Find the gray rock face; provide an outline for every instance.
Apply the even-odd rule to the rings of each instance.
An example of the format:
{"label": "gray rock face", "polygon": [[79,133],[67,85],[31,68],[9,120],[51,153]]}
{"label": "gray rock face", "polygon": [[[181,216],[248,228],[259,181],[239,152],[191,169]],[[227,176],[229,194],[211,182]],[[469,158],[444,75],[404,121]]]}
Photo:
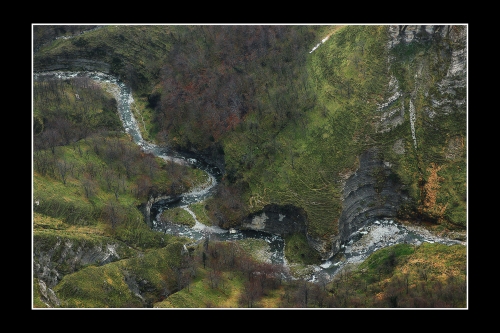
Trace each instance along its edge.
{"label": "gray rock face", "polygon": [[378,218],[388,218],[396,216],[401,205],[408,198],[404,193],[403,187],[398,180],[397,176],[392,172],[390,163],[385,162],[379,158],[376,150],[372,149],[363,153],[360,157],[360,164],[358,170],[347,180],[343,190],[343,209],[339,221],[339,233],[337,237],[334,241],[333,250],[334,254],[340,250],[339,245],[349,239],[352,234],[360,228]]}
{"label": "gray rock face", "polygon": [[[359,229],[371,223],[376,219],[396,217],[403,203],[410,199],[405,193],[404,186],[399,182],[398,178],[391,170],[391,165],[377,156],[377,149],[364,152],[360,157],[360,164],[358,170],[347,179],[343,188],[343,208],[339,221],[339,233],[332,241],[332,251],[322,255],[326,257],[336,254],[344,243]],[[453,112],[465,112],[466,97],[464,92],[466,85],[466,30],[451,26],[421,25],[409,25],[405,26],[389,26],[390,39],[388,47],[391,48],[400,43],[417,43],[447,39],[453,47],[449,49],[450,62],[442,61],[448,68],[443,79],[437,83],[437,91],[432,95],[425,91],[431,102],[429,107],[424,110],[432,120],[436,115],[447,115]],[[413,102],[413,95],[416,91],[408,95],[408,111],[410,115],[410,124],[404,120],[405,112],[405,105],[404,100],[399,106],[395,102],[404,97],[395,78],[391,78],[388,89],[390,96],[383,104],[379,105],[380,121],[376,130],[383,132],[394,130],[398,126],[411,126],[415,150],[418,148],[414,127],[415,113]],[[403,139],[399,139],[394,144],[392,148],[396,154],[406,154]],[[460,139],[456,138],[455,142],[449,143],[449,151],[453,152],[454,147],[461,145]],[[416,87],[422,86],[419,82],[421,73],[419,69],[415,75]],[[448,156],[456,156],[449,152]]]}
{"label": "gray rock face", "polygon": [[246,218],[241,225],[241,229],[247,229],[263,231],[283,236],[295,233],[306,233],[306,218],[305,213],[302,209],[289,205],[279,206],[281,205],[266,205],[262,211],[253,214]]}
{"label": "gray rock face", "polygon": [[318,252],[323,260],[327,260],[337,253],[341,247],[342,244],[340,239],[337,235],[328,240],[322,239],[313,238],[308,234],[306,234],[309,246],[310,246]]}
{"label": "gray rock face", "polygon": [[389,28],[389,33],[391,37],[390,44],[391,48],[401,42],[409,43],[413,41],[424,41],[433,39],[438,38],[449,37],[449,36],[453,37],[454,31],[452,30],[452,26],[448,25],[391,25]]}
{"label": "gray rock face", "polygon": [[101,244],[87,244],[84,242],[75,242],[69,239],[60,239],[55,245],[49,248],[44,247],[42,242],[34,242],[34,253],[33,272],[34,276],[40,280],[44,281],[47,287],[51,288],[58,284],[64,275],[74,272],[89,264],[103,265],[121,259],[116,250],[120,245],[115,243]]}
{"label": "gray rock face", "polygon": [[50,307],[53,305],[58,306],[60,305],[60,301],[52,289],[48,288],[43,280],[39,280],[38,285],[39,283],[39,289],[41,296],[41,300]]}
{"label": "gray rock face", "polygon": [[151,212],[152,205],[160,201],[173,201],[178,199],[178,197],[168,195],[164,195],[160,194],[161,195],[150,197],[146,204],[139,206],[139,208],[143,213],[145,217],[146,224],[151,228],[152,228]]}

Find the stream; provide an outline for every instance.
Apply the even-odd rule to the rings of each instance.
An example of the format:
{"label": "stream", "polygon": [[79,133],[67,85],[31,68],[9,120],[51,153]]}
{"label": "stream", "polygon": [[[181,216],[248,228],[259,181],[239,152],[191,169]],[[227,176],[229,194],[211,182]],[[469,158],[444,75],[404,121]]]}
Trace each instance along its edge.
{"label": "stream", "polygon": [[[177,152],[167,147],[161,147],[143,140],[138,124],[130,108],[133,98],[129,87],[113,76],[98,72],[76,72],[53,71],[49,72],[33,72],[33,80],[48,78],[67,79],[86,76],[98,82],[109,83],[104,87],[112,93],[117,101],[118,111],[125,130],[141,148],[144,152],[151,153],[165,160],[185,165],[190,165],[205,171],[208,176],[208,182],[181,195],[175,202],[159,201],[153,204],[151,211],[152,219],[152,229],[159,232],[188,237],[197,241],[208,237],[212,239],[233,241],[248,238],[264,239],[269,245],[270,261],[274,263],[288,265],[284,256],[284,241],[281,236],[259,231],[247,230],[223,229],[204,225],[198,221],[195,215],[189,208],[190,204],[202,201],[212,195],[215,186],[223,175],[218,168],[190,155]],[[419,245],[423,242],[436,242],[449,245],[456,244],[466,245],[467,242],[433,236],[423,228],[413,227],[407,227],[390,219],[380,219],[372,222],[352,234],[350,240],[342,246],[342,251],[319,265],[311,266],[311,273],[307,273],[308,281],[316,281],[320,278],[332,279],[341,268],[350,263],[358,263],[363,261],[372,253],[382,248],[400,243]],[[159,217],[163,211],[174,207],[181,207],[193,216],[196,223],[194,227],[190,227],[171,223],[161,222]]]}

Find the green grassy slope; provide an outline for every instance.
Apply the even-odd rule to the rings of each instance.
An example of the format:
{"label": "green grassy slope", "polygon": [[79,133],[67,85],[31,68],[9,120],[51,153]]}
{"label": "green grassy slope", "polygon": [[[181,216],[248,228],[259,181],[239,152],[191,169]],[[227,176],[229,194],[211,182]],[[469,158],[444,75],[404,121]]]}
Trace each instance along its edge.
{"label": "green grassy slope", "polygon": [[[35,149],[33,153],[33,240],[35,252],[34,264],[46,265],[41,261],[50,257],[51,268],[61,276],[76,274],[83,269],[94,272],[105,268],[83,267],[76,258],[67,258],[68,252],[77,251],[81,256],[98,248],[105,250],[107,246],[113,246],[118,259],[132,258],[147,249],[163,248],[178,242],[179,238],[154,232],[147,226],[140,208],[152,193],[165,193],[175,195],[206,182],[206,176],[202,171],[166,162],[162,159],[142,153],[139,148],[122,130],[115,103],[107,103],[111,98],[98,85],[80,86],[77,81],[68,80],[57,84],[46,82],[34,82],[34,135]],[[73,293],[59,295],[62,302],[68,306],[101,307],[105,304],[88,300],[69,300]],[[78,289],[82,283],[92,285],[92,281],[68,277],[69,282],[64,283]],[[122,306],[126,303],[135,304],[132,298],[125,298],[105,306]],[[97,297],[100,292],[89,292],[89,298]],[[40,295],[39,285],[35,283],[35,295]],[[66,137],[60,128],[70,128]],[[38,297],[34,303],[41,307],[43,303]],[[168,257],[179,255],[178,251],[173,251]],[[78,89],[79,99],[75,99],[75,89]],[[58,127],[54,125],[64,123],[66,127]],[[97,261],[89,265],[101,265]]]}
{"label": "green grassy slope", "polygon": [[[465,151],[466,110],[461,106],[450,114],[436,116],[432,121],[424,110],[430,106],[433,98],[443,98],[434,94],[436,82],[443,80],[450,62],[448,41],[420,46],[401,46],[389,52],[386,48],[388,41],[387,26],[348,26],[340,29],[308,57],[306,62],[310,86],[314,87],[316,102],[305,114],[307,120],[302,124],[290,123],[276,135],[269,131],[256,131],[250,126],[228,134],[224,141],[228,170],[235,167],[249,185],[246,199],[252,211],[270,203],[291,204],[304,208],[307,213],[310,234],[321,238],[336,234],[337,221],[341,211],[340,190],[341,176],[357,169],[357,156],[365,149],[375,146],[381,148],[383,159],[395,166],[396,174],[409,189],[413,202],[408,209],[406,217],[410,219],[417,217],[465,229],[466,156]],[[386,133],[376,132],[381,113],[376,108],[390,96],[389,83],[391,76],[397,77],[402,91],[413,91],[416,97],[412,102],[416,110],[416,134],[420,142],[417,152],[412,151],[412,136],[408,111],[403,124]],[[397,140],[404,142],[407,154],[394,154],[393,147]],[[445,157],[450,145],[458,151],[451,160]],[[397,101],[409,110],[409,98]],[[253,155],[251,168],[243,161]],[[417,73],[421,76],[416,87],[414,78]],[[261,121],[259,127],[273,127]],[[250,116],[246,124],[251,124],[253,120]]]}
{"label": "green grassy slope", "polygon": [[[310,55],[302,66],[309,73],[308,86],[315,94],[317,100],[304,116],[306,120],[301,124],[290,123],[275,137],[261,137],[262,142],[271,142],[275,147],[271,159],[263,159],[267,152],[262,153],[263,147],[253,148],[247,131],[231,133],[225,141],[226,161],[230,167],[249,154],[248,149],[254,149],[257,161],[255,166],[249,170],[238,168],[250,185],[249,204],[253,209],[259,209],[270,203],[291,204],[305,209],[308,217],[308,231],[315,237],[326,238],[337,233],[337,222],[341,211],[339,175],[356,168],[357,155],[369,145],[366,138],[372,134],[372,113],[378,97],[384,93],[384,87],[387,83],[387,76],[378,74],[387,72],[383,43],[385,36],[383,27],[371,27],[361,28],[347,26],[336,31],[329,39]],[[354,53],[358,59],[356,64],[351,61]],[[365,51],[360,52],[361,42]],[[360,69],[364,69],[365,75],[360,74]],[[266,135],[265,130],[258,134]]]}

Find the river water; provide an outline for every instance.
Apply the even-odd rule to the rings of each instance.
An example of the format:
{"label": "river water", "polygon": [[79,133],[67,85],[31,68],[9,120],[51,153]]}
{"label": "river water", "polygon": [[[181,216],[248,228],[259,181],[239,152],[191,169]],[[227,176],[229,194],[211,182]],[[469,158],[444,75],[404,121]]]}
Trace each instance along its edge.
{"label": "river water", "polygon": [[[273,263],[288,265],[284,256],[284,241],[280,236],[260,231],[246,230],[228,230],[204,225],[197,220],[195,215],[189,208],[190,204],[202,201],[212,195],[215,186],[222,175],[218,168],[190,155],[180,153],[166,147],[161,147],[143,140],[139,126],[130,108],[133,99],[130,89],[121,81],[110,75],[97,72],[75,72],[53,71],[34,73],[33,78],[37,80],[48,78],[66,79],[85,76],[101,83],[106,83],[105,88],[112,93],[117,101],[119,114],[125,130],[144,151],[169,161],[185,165],[191,165],[205,171],[209,177],[207,183],[201,186],[181,195],[175,202],[159,201],[152,206],[152,229],[159,232],[188,237],[194,240],[199,241],[206,238],[231,241],[247,238],[264,239],[269,245],[269,261]],[[321,277],[331,280],[340,269],[350,263],[359,263],[363,261],[372,253],[382,248],[400,243],[419,245],[423,242],[436,242],[449,245],[456,244],[467,245],[462,241],[449,239],[434,236],[424,229],[406,227],[390,219],[378,219],[353,233],[349,241],[343,245],[340,253],[318,265],[313,265],[305,278],[310,281],[316,281]],[[190,213],[197,222],[194,227],[162,222],[159,217],[163,211],[174,207],[181,207]]]}

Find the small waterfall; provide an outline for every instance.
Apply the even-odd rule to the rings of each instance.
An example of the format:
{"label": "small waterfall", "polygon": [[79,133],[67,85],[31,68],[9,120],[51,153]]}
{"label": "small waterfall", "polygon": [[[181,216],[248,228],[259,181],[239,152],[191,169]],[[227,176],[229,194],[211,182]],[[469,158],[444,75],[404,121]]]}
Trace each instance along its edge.
{"label": "small waterfall", "polygon": [[417,149],[417,144],[415,130],[415,122],[416,118],[415,113],[415,108],[411,99],[410,98],[409,107],[410,120],[412,136],[414,143],[414,148]]}

